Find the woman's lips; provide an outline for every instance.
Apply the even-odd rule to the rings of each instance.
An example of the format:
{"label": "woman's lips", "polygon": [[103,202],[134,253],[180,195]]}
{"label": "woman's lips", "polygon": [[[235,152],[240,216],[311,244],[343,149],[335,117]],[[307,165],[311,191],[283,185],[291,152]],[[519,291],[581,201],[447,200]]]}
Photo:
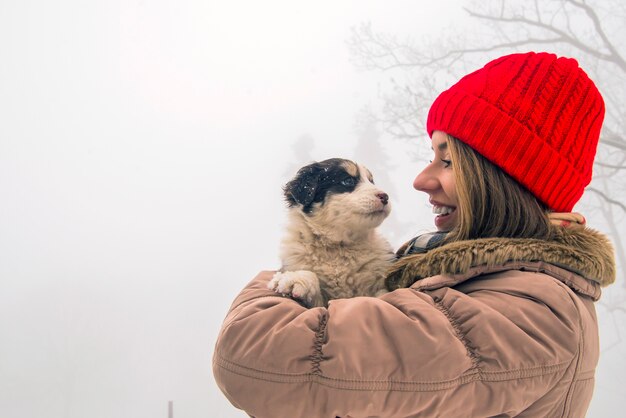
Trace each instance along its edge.
{"label": "woman's lips", "polygon": [[452,229],[456,225],[457,219],[457,213],[456,208],[452,208],[452,212],[438,214],[435,218],[435,224],[438,230],[443,231],[448,231]]}

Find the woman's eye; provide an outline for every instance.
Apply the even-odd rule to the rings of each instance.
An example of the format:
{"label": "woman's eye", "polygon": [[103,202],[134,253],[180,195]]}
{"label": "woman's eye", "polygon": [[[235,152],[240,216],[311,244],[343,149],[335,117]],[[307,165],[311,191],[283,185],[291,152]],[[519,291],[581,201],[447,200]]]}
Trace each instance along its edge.
{"label": "woman's eye", "polygon": [[355,185],[355,179],[351,177],[341,180],[340,184],[347,187],[350,187]]}
{"label": "woman's eye", "polygon": [[[444,168],[449,168],[451,165],[451,160],[440,159],[440,161],[444,163]],[[432,164],[434,160],[429,160],[429,164]]]}

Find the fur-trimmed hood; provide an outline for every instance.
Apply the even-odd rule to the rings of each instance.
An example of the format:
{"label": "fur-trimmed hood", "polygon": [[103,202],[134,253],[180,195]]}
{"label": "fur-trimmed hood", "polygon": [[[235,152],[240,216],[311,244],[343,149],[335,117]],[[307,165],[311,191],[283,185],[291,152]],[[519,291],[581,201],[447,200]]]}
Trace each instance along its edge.
{"label": "fur-trimmed hood", "polygon": [[418,280],[438,275],[455,276],[467,276],[470,270],[478,268],[484,273],[491,269],[501,271],[503,266],[528,266],[533,263],[548,264],[575,274],[602,287],[614,283],[616,272],[613,247],[607,237],[592,229],[579,227],[573,228],[556,227],[551,240],[500,238],[488,238],[454,242],[440,246],[422,254],[414,254],[403,257],[396,262],[386,280],[387,288],[391,290],[410,286]]}

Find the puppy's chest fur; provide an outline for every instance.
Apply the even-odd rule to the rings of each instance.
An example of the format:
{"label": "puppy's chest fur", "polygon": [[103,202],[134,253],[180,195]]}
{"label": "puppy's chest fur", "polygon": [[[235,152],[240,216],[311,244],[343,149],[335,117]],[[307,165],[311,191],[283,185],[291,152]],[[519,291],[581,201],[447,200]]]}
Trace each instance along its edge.
{"label": "puppy's chest fur", "polygon": [[325,241],[324,238],[299,230],[292,225],[282,242],[281,257],[283,264],[282,271],[308,270],[316,274],[320,282],[320,287],[324,300],[361,296],[375,296],[385,290],[384,279],[394,258],[393,250],[389,243],[375,231],[357,242],[346,243]]}

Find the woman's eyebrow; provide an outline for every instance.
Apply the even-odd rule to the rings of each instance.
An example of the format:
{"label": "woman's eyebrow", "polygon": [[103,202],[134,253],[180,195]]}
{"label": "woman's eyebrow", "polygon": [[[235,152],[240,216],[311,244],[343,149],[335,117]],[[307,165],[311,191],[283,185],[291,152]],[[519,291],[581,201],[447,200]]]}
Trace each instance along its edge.
{"label": "woman's eyebrow", "polygon": [[[443,151],[447,150],[448,144],[447,142],[442,142],[444,143],[441,143],[437,146],[438,150],[443,152]],[[431,145],[431,150],[435,151],[434,150],[434,149]]]}

